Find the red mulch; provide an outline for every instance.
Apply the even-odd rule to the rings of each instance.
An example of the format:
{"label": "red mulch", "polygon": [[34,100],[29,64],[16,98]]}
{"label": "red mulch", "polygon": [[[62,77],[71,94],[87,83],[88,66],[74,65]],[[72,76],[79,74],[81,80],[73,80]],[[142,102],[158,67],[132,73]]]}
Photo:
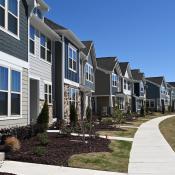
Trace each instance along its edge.
{"label": "red mulch", "polygon": [[11,152],[6,154],[6,159],[10,160],[26,162],[43,164],[54,165],[64,166],[68,166],[68,161],[71,156],[75,154],[85,153],[96,152],[108,152],[111,150],[107,147],[110,143],[110,141],[105,139],[99,138],[92,139],[88,138],[85,139],[89,142],[85,145],[82,141],[82,137],[77,137],[71,136],[69,137],[59,138],[57,134],[55,133],[50,133],[48,134],[49,138],[49,143],[46,147],[46,154],[40,157],[36,156],[33,152],[34,148],[39,145],[37,138],[38,137],[34,137],[28,140],[25,140],[21,142],[21,149],[19,152],[13,153]]}

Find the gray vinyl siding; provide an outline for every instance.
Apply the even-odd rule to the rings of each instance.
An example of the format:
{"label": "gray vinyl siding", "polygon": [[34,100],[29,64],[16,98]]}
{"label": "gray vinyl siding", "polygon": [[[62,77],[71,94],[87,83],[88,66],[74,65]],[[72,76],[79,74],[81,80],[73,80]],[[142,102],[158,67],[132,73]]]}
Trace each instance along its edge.
{"label": "gray vinyl siding", "polygon": [[28,83],[28,71],[27,69],[23,69],[22,74],[22,118],[10,120],[11,119],[5,120],[1,120],[0,123],[0,128],[5,128],[19,126],[24,126],[28,124],[29,111],[28,106],[28,100],[29,102],[28,93],[28,89],[29,91],[28,86],[29,88]]}
{"label": "gray vinyl siding", "polygon": [[[40,41],[38,33],[35,38],[35,55],[29,54],[29,60],[30,66],[29,73],[30,75],[35,77],[35,76],[40,78],[40,99],[44,100],[44,81],[51,82],[52,82],[52,63],[47,62],[45,61],[40,58]],[[54,44],[52,41],[52,55],[54,55],[53,51],[54,49]]]}
{"label": "gray vinyl siding", "polygon": [[116,95],[118,91],[118,87],[113,87],[112,85],[112,95]]}
{"label": "gray vinyl siding", "polygon": [[20,0],[20,8],[19,13],[20,11],[19,20],[19,36],[20,40],[17,39],[5,32],[1,30],[0,31],[0,51],[4,52],[20,59],[26,61],[28,61],[28,17],[26,16],[27,12],[26,0]]}
{"label": "gray vinyl siding", "polygon": [[[74,82],[79,83],[79,64],[80,66],[79,61],[79,51],[76,47],[76,46],[71,43],[66,39],[64,40],[65,44],[65,78]],[[78,71],[74,72],[69,69],[68,60],[69,62],[68,53],[68,45],[70,44],[77,49],[77,70]]]}
{"label": "gray vinyl siding", "polygon": [[160,97],[160,88],[157,86],[147,81],[146,84],[147,85],[146,94],[147,99],[159,99]]}
{"label": "gray vinyl siding", "polygon": [[[95,82],[94,84],[95,80],[94,81],[94,82],[87,81],[86,79],[86,75],[84,75],[85,77],[85,86],[91,89],[91,90],[95,91]],[[95,75],[94,67],[93,66],[91,54],[89,54],[88,60],[88,64],[90,64],[93,68],[93,72]]]}
{"label": "gray vinyl siding", "polygon": [[95,73],[95,95],[110,95],[110,76],[109,74],[105,74],[105,73],[97,69]]}

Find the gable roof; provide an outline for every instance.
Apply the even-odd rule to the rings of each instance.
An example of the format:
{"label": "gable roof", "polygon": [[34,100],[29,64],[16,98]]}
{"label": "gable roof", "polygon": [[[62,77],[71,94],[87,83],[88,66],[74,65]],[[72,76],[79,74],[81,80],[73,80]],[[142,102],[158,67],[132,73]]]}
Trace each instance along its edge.
{"label": "gable roof", "polygon": [[175,82],[167,82],[168,84],[174,87],[175,87]]}
{"label": "gable roof", "polygon": [[162,76],[158,77],[147,77],[146,80],[150,81],[157,84],[157,85],[161,86],[163,81],[164,81],[164,77]]}
{"label": "gable roof", "polygon": [[132,76],[134,80],[136,80],[140,81],[144,79],[144,73],[140,72],[140,69],[133,69],[132,71],[131,69]]}
{"label": "gable roof", "polygon": [[94,41],[80,41],[87,47],[82,50],[85,55],[87,56],[92,46],[93,42]]}
{"label": "gable roof", "polygon": [[95,59],[97,60],[97,66],[108,71],[113,71],[114,68],[117,62],[117,58],[115,57],[103,57]]}
{"label": "gable roof", "polygon": [[119,64],[123,77],[125,75],[127,68],[129,64],[129,62],[120,62]]}
{"label": "gable roof", "polygon": [[47,18],[44,18],[44,22],[53,30],[60,35],[64,35],[73,43],[80,49],[84,49],[85,47],[85,46],[80,40],[71,30],[64,27],[54,22]]}

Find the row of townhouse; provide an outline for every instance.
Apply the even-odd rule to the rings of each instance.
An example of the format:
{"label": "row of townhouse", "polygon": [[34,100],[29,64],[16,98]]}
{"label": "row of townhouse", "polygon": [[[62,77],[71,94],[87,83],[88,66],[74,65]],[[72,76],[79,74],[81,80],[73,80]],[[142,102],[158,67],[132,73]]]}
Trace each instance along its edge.
{"label": "row of townhouse", "polygon": [[[162,82],[155,82],[151,79],[145,78],[143,73],[138,70],[131,70],[129,63],[120,63],[116,57],[100,58],[96,59],[95,47],[93,41],[82,41],[70,30],[44,17],[45,13],[49,11],[48,5],[42,0],[0,0],[0,128],[35,123],[46,99],[49,106],[49,111],[50,123],[54,117],[69,121],[69,112],[70,104],[74,104],[77,110],[79,119],[85,117],[87,107],[90,106],[93,110],[93,114],[112,114],[113,107],[118,105],[121,110],[130,110],[138,112],[147,99],[146,105],[152,109],[159,110],[162,104],[175,105],[174,101],[175,97],[175,86],[174,82],[166,84],[163,77]],[[158,94],[153,92],[149,88],[155,89]],[[162,100],[164,97],[164,103]]]}
{"label": "row of townhouse", "polygon": [[115,106],[118,106],[120,110],[134,112],[139,114],[142,107],[143,107],[151,111],[161,111],[165,109],[166,111],[170,110],[174,112],[175,110],[175,82],[166,82],[164,77],[145,77],[144,73],[139,70],[141,69],[131,69],[129,62],[121,62],[115,57],[104,57],[102,58],[97,58],[97,66],[95,74],[95,93],[93,93],[93,112],[98,115],[112,115],[113,110]]}

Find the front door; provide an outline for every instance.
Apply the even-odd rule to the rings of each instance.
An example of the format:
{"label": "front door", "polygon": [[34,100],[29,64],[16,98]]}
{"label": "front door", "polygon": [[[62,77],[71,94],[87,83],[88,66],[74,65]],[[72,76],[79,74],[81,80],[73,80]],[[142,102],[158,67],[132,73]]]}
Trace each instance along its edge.
{"label": "front door", "polygon": [[36,122],[37,118],[39,114],[39,80],[31,79],[30,80],[30,122],[31,124]]}

